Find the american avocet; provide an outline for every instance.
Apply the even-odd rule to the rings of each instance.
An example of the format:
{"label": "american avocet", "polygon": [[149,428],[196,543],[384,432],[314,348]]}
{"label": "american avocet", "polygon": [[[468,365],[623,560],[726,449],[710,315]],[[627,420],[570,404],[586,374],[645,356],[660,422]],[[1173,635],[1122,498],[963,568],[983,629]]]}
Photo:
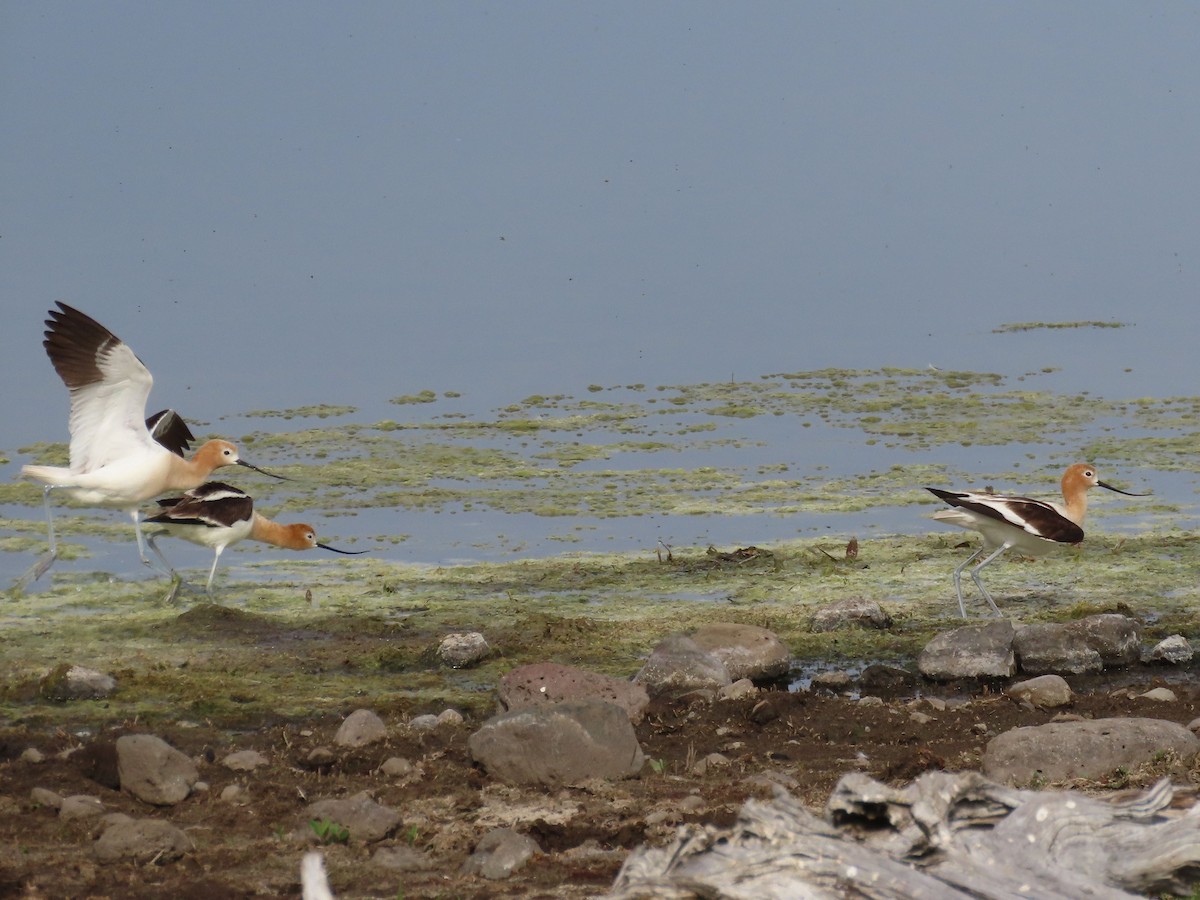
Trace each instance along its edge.
{"label": "american avocet", "polygon": [[58,554],[49,496],[52,490],[60,489],[82,505],[125,509],[133,519],[140,559],[150,566],[140,525],[140,505],[167,491],[196,488],[217,468],[236,464],[279,478],[241,459],[234,444],[216,439],[202,445],[189,461],[181,455],[192,435],[170,410],[154,415],[149,422],[166,446],[154,439],[144,418],[146,402],[153,383],[152,376],[130,347],[93,319],[60,301],[58,310],[50,310],[43,346],[70,394],[69,439],[69,467],[23,465],[21,474],[44,484],[44,502],[49,528],[50,549],[46,557],[18,580],[18,588],[47,571]]}
{"label": "american avocet", "polygon": [[931,518],[981,533],[983,546],[955,569],[953,575],[962,617],[966,616],[960,575],[974,560],[987,551],[993,551],[971,571],[971,576],[991,608],[1000,616],[1000,611],[981,581],[979,572],[1011,547],[1028,556],[1039,556],[1062,544],[1079,544],[1084,538],[1083,524],[1086,512],[1088,489],[1097,486],[1129,496],[1143,496],[1118,489],[1100,480],[1091,464],[1074,464],[1067,468],[1060,482],[1064,504],[1041,501],[1024,497],[971,492],[957,492],[926,488],[954,508],[935,512]]}
{"label": "american avocet", "polygon": [[148,544],[178,582],[178,577],[157,546],[155,539],[165,533],[214,549],[214,558],[205,589],[211,596],[213,582],[220,556],[226,547],[246,539],[255,540],[290,550],[306,550],[317,548],[348,555],[356,555],[368,551],[346,551],[317,541],[314,529],[310,525],[301,523],[285,525],[275,522],[255,511],[252,498],[241,490],[221,482],[208,482],[180,496],[157,500],[161,512],[145,520],[161,528],[147,534]]}

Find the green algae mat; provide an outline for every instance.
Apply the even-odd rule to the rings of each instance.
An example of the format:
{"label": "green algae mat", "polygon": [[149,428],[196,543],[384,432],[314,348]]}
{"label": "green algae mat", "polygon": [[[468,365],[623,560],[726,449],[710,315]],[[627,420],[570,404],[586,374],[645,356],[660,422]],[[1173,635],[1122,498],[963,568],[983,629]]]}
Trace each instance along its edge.
{"label": "green algae mat", "polygon": [[[1054,499],[1062,467],[1077,460],[1094,462],[1105,480],[1154,495],[1093,503],[1084,544],[1035,561],[1007,557],[989,568],[987,581],[1003,611],[1024,621],[1064,619],[1117,608],[1144,618],[1148,635],[1195,634],[1197,543],[1193,535],[1199,397],[1108,399],[1054,392],[1052,370],[1016,376],[929,370],[797,372],[700,386],[591,385],[580,395],[531,396],[482,417],[463,413],[464,397],[426,390],[393,398],[394,418],[365,422],[353,406],[258,410],[193,429],[233,438],[254,461],[293,480],[249,485],[260,508],[286,521],[321,519],[321,539],[371,554],[343,560],[240,546],[224,554],[215,603],[188,591],[169,605],[166,582],[136,571],[128,521],[57,505],[67,561],[26,595],[0,598],[1,712],[11,720],[52,725],[119,718],[246,722],[340,710],[366,696],[417,711],[453,706],[486,711],[496,677],[517,664],[550,659],[629,676],[663,633],[723,619],[774,629],[790,645],[799,667],[910,660],[932,634],[958,621],[950,573],[979,544],[976,536],[924,520],[938,505],[922,486],[984,487]],[[7,569],[19,574],[45,546],[40,491],[11,479],[0,490],[0,545]],[[120,688],[112,698],[69,705],[40,702],[39,679],[63,661],[115,674]],[[818,606],[858,595],[879,601],[896,622],[888,632],[811,633],[807,623]],[[438,667],[432,651],[447,632],[483,631],[494,653],[478,667],[459,672]],[[10,479],[22,462],[64,463],[65,444],[44,444],[4,452]],[[429,527],[453,537],[455,548],[421,561],[399,558]],[[455,527],[476,515],[498,526],[493,534],[458,536]],[[731,552],[752,545],[766,551],[743,558]],[[985,612],[971,588],[969,613]],[[202,584],[202,568],[184,574]]]}

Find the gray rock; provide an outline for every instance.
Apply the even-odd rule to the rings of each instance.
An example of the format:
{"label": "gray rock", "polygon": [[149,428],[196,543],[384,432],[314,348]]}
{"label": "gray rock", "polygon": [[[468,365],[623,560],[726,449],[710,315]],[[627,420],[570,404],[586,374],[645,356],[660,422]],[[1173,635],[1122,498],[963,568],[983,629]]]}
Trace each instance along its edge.
{"label": "gray rock", "polygon": [[1020,670],[1028,674],[1035,675],[1050,673],[1061,674],[1081,674],[1101,671],[1103,667],[1101,656],[1090,644],[1088,636],[1078,628],[1073,629],[1063,624],[1052,623],[1026,625],[1017,629],[1013,641],[1013,648]]}
{"label": "gray rock", "polygon": [[712,654],[705,651],[692,639],[682,634],[677,633],[668,636],[655,647],[647,661],[634,678],[635,683],[643,685],[651,696],[667,693],[685,693],[692,690],[703,689],[717,690],[731,683],[732,679],[724,662]]}
{"label": "gray rock", "polygon": [[350,714],[341,724],[334,738],[334,743],[339,746],[355,748],[364,746],[385,739],[387,735],[387,728],[383,721],[372,711],[365,709],[358,709]]}
{"label": "gray rock", "polygon": [[1158,702],[1176,702],[1177,696],[1171,689],[1164,687],[1157,687],[1139,695],[1140,699],[1146,699]]}
{"label": "gray rock", "polygon": [[306,764],[312,768],[319,768],[331,765],[337,758],[335,754],[330,748],[323,746],[318,746],[309,751],[305,758]]}
{"label": "gray rock", "polygon": [[815,689],[822,689],[832,691],[839,691],[849,689],[854,678],[847,672],[838,670],[819,672],[811,677],[811,686]]}
{"label": "gray rock", "polygon": [[46,699],[56,701],[65,701],[85,699],[99,699],[111,695],[116,689],[116,681],[112,676],[85,667],[64,663],[57,666],[43,678],[40,684],[40,693]]}
{"label": "gray rock", "polygon": [[492,652],[483,634],[476,632],[454,633],[446,635],[439,644],[436,654],[442,664],[455,668],[464,668],[469,667],[483,660]]}
{"label": "gray rock", "polygon": [[1122,767],[1132,768],[1150,760],[1161,751],[1173,750],[1186,760],[1200,750],[1200,738],[1182,726],[1170,721],[1146,718],[1109,718],[1105,719],[1052,723],[1013,729],[990,740],[984,755],[983,771],[990,778],[1007,783],[1026,784],[1036,777],[1052,783],[1076,779],[1099,779]]}
{"label": "gray rock", "polygon": [[1000,620],[986,623],[962,626],[936,636],[927,644],[918,657],[918,670],[926,677],[937,680],[949,680],[957,678],[996,677],[1012,677],[1016,668],[1012,644],[1015,632],[1010,620]]}
{"label": "gray rock", "polygon": [[402,817],[399,813],[378,803],[365,791],[348,798],[321,800],[309,805],[305,814],[305,822],[327,819],[347,828],[351,842],[373,843],[388,837],[400,826]]}
{"label": "gray rock", "polygon": [[755,681],[772,681],[786,676],[791,666],[791,652],[777,635],[765,628],[754,625],[735,623],[711,623],[698,628],[690,637],[700,649],[713,655],[724,663],[729,677],[733,680],[748,678]]}
{"label": "gray rock", "polygon": [[1183,635],[1175,634],[1164,639],[1154,646],[1146,655],[1146,662],[1159,662],[1173,664],[1180,664],[1190,661],[1193,656],[1193,650],[1187,639]]}
{"label": "gray rock", "polygon": [[1037,708],[1045,709],[1058,707],[1070,704],[1074,698],[1069,684],[1060,676],[1055,674],[1046,674],[1010,686],[1005,693],[1015,699],[1026,702]]}
{"label": "gray rock", "polygon": [[461,713],[451,708],[442,711],[436,717],[438,727],[447,726],[453,727],[464,724],[464,719]]}
{"label": "gray rock", "polygon": [[1067,624],[1067,628],[1085,635],[1089,645],[1099,653],[1104,666],[1120,666],[1133,664],[1140,660],[1141,625],[1135,620],[1122,614],[1109,613],[1093,615]]}
{"label": "gray rock", "polygon": [[103,803],[98,797],[86,795],[72,795],[64,798],[58,811],[60,818],[66,820],[84,819],[98,817],[104,814],[105,810]]}
{"label": "gray rock", "polygon": [[757,694],[759,690],[751,679],[747,678],[742,678],[721,689],[718,695],[720,699],[727,700],[731,700],[742,699]]}
{"label": "gray rock", "polygon": [[389,777],[396,778],[402,778],[411,775],[415,768],[410,760],[402,757],[389,757],[380,767],[380,771]]}
{"label": "gray rock", "polygon": [[436,729],[440,724],[438,717],[432,714],[425,714],[414,717],[406,724],[411,730],[420,731],[428,731]]}
{"label": "gray rock", "polygon": [[166,821],[155,819],[130,819],[123,817],[114,821],[105,830],[95,845],[95,854],[101,862],[109,863],[125,860],[131,860],[140,865],[153,861],[160,864],[178,859],[191,849],[192,844],[183,831]]}
{"label": "gray rock", "polygon": [[730,764],[729,758],[722,754],[717,752],[712,752],[694,763],[690,773],[698,777],[702,777],[712,770],[729,768]]}
{"label": "gray rock", "polygon": [[424,852],[405,845],[399,846],[378,848],[372,857],[372,862],[376,865],[394,871],[407,872],[426,871],[433,868],[433,860]]}
{"label": "gray rock", "polygon": [[810,623],[810,630],[814,632],[825,632],[853,626],[871,628],[883,630],[891,627],[893,619],[874,601],[859,597],[844,599],[820,608],[815,612]]}
{"label": "gray rock", "polygon": [[642,768],[644,756],[625,710],[613,704],[594,700],[521,708],[492,717],[467,740],[471,755],[493,776],[508,782],[542,784],[555,787],[592,778],[618,778],[632,776]]}
{"label": "gray rock", "polygon": [[623,707],[632,722],[639,723],[650,700],[645,686],[630,681],[553,662],[546,662],[521,666],[506,673],[500,680],[497,690],[497,698],[503,710],[511,710],[530,706],[571,701],[600,700]]}
{"label": "gray rock", "polygon": [[222,761],[222,765],[233,771],[245,772],[253,770],[269,763],[267,758],[257,750],[245,750],[228,754]]}
{"label": "gray rock", "polygon": [[45,788],[36,787],[31,790],[30,795],[31,801],[40,806],[56,810],[60,809],[63,801],[62,796],[53,791]]}
{"label": "gray rock", "polygon": [[115,742],[120,788],[143,801],[155,805],[173,805],[186,799],[199,777],[196,767],[190,758],[154,735],[124,735]]}
{"label": "gray rock", "polygon": [[860,692],[877,694],[890,693],[902,693],[909,696],[920,680],[917,675],[903,668],[880,663],[874,663],[865,667],[855,683]]}
{"label": "gray rock", "polygon": [[485,834],[480,840],[471,856],[466,860],[462,868],[463,875],[477,875],[490,880],[497,880],[506,878],[519,869],[536,853],[541,851],[539,845],[530,838],[510,828],[499,828]]}

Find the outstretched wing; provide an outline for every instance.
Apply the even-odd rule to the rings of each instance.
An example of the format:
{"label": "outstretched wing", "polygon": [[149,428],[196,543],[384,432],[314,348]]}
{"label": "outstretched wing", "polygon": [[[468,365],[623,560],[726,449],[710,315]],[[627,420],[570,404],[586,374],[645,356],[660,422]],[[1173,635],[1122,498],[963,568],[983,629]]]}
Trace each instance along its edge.
{"label": "outstretched wing", "polygon": [[146,402],[153,383],[151,374],[127,345],[92,318],[62,302],[58,302],[59,310],[50,310],[43,344],[51,361],[70,393],[70,468],[74,473],[90,472],[115,460],[144,451],[147,446],[154,446],[144,422]]}

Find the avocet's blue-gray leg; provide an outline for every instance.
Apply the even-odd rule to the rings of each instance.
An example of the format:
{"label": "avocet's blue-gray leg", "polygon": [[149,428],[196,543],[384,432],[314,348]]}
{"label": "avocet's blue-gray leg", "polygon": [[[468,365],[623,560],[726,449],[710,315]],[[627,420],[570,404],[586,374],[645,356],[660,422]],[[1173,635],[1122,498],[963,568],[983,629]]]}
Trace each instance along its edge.
{"label": "avocet's blue-gray leg", "polygon": [[213,596],[213,584],[215,575],[218,565],[219,559],[224,547],[215,547],[214,560],[210,570],[206,586],[206,590],[211,600]]}
{"label": "avocet's blue-gray leg", "polygon": [[971,572],[971,576],[982,594],[997,616],[1004,616],[998,608],[989,592],[985,588],[979,576],[980,571],[987,565],[1004,553],[1009,548],[1009,544],[1004,544],[991,554],[974,568]]}
{"label": "avocet's blue-gray leg", "polygon": [[50,495],[54,485],[45,485],[43,491],[43,501],[45,513],[48,525],[48,531],[49,553],[52,560],[57,557],[58,552],[56,536],[51,505],[50,504]]}
{"label": "avocet's blue-gray leg", "polygon": [[172,579],[177,578],[175,571],[151,539],[150,544],[153,548],[155,554],[164,565],[165,569],[159,567],[148,555],[146,550],[148,541],[141,528],[141,510],[134,509],[129,511],[134,524],[139,556],[143,564]]}
{"label": "avocet's blue-gray leg", "polygon": [[172,605],[178,597],[179,592],[183,584],[182,578],[174,569],[158,547],[155,538],[156,534],[147,534],[146,539],[147,544],[166,569],[171,580],[171,588],[164,600],[165,604]]}
{"label": "avocet's blue-gray leg", "polygon": [[153,534],[148,534],[145,539],[146,543],[162,563],[165,570],[165,574],[172,578],[178,578],[178,575],[158,546],[155,539],[159,535]]}
{"label": "avocet's blue-gray leg", "polygon": [[48,525],[48,538],[49,548],[45,554],[14,582],[12,591],[18,595],[24,591],[28,584],[38,579],[48,571],[58,557],[57,541],[50,501],[50,494],[54,485],[45,485],[43,489],[43,502]]}
{"label": "avocet's blue-gray leg", "polygon": [[961,576],[963,571],[977,558],[983,553],[986,548],[981,547],[954,570],[953,577],[960,609],[960,613],[963,618],[966,619],[964,598],[961,585]]}

